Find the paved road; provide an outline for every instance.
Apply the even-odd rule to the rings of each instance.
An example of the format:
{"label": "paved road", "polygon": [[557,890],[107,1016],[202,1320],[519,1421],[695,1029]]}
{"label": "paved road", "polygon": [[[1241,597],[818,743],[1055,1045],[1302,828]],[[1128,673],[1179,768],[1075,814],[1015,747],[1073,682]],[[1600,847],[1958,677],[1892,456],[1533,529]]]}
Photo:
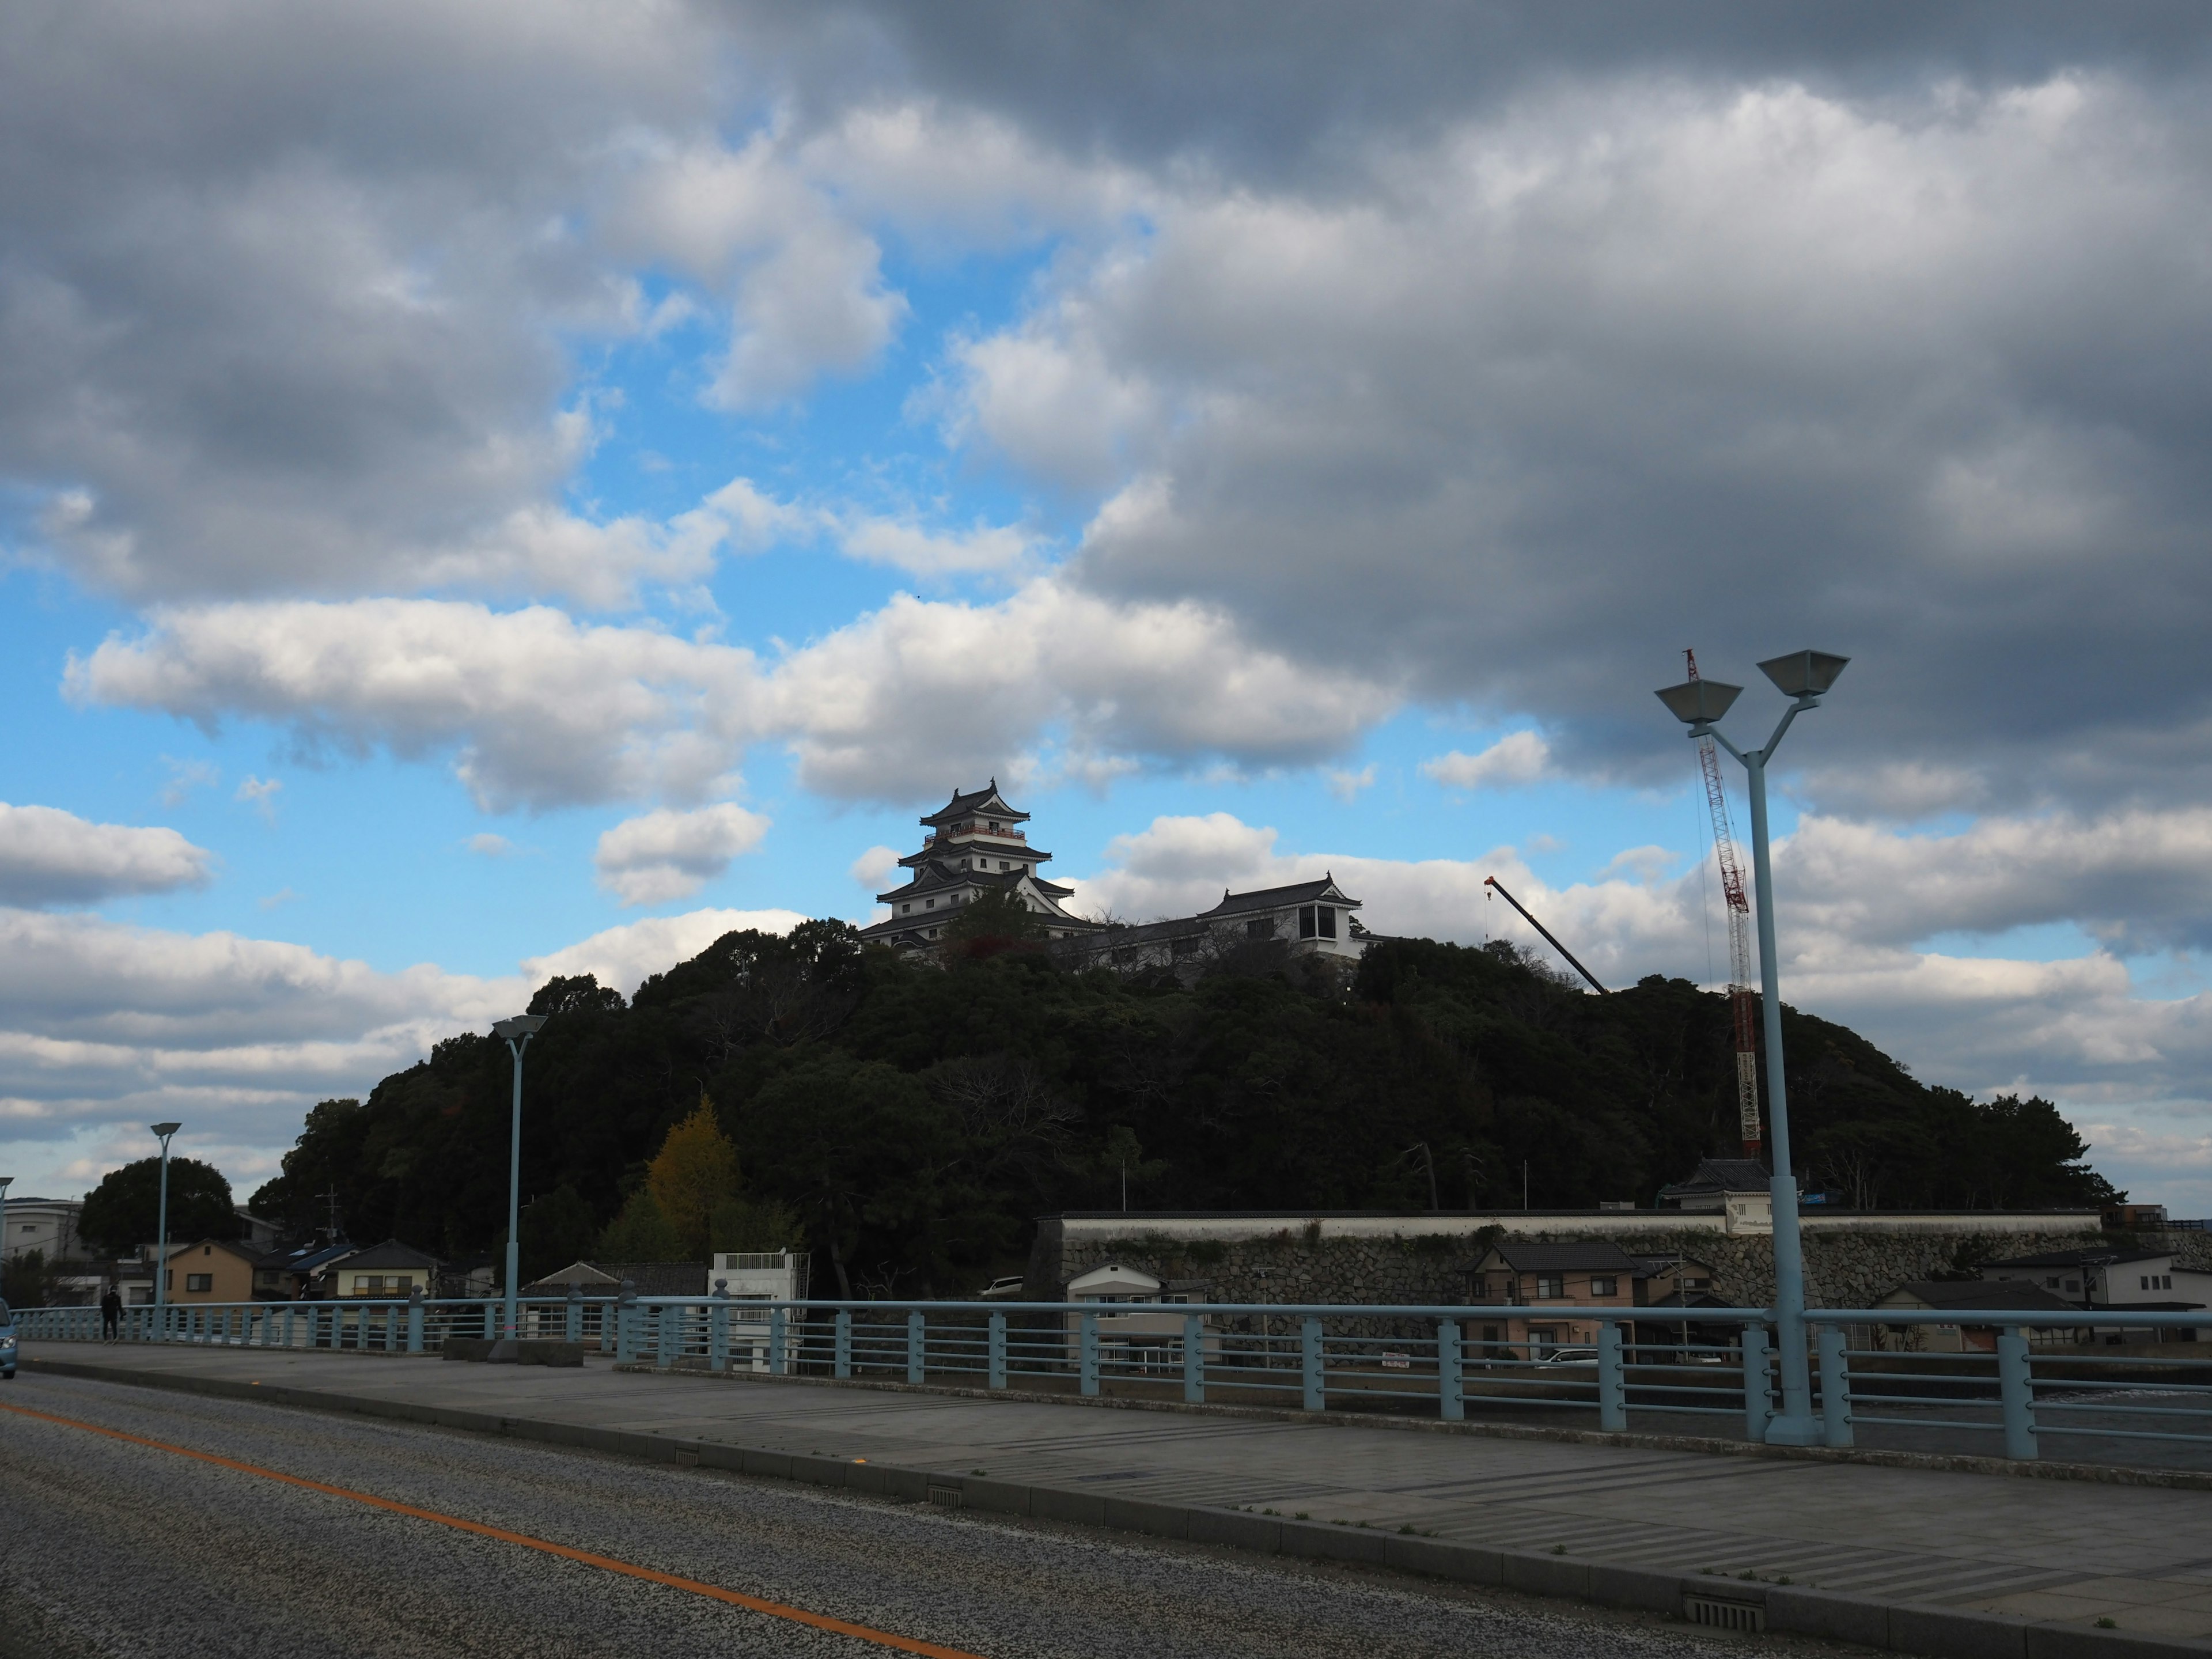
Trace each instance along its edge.
{"label": "paved road", "polygon": [[1357,1571],[1246,1558],[702,1472],[665,1468],[441,1431],[26,1373],[0,1401],[162,1443],[153,1447],[9,1411],[0,1412],[0,1604],[8,1613],[0,1656],[188,1656],[691,1654],[881,1655],[893,1649],[407,1514],[187,1456],[167,1447],[212,1454],[966,1653],[990,1656],[1500,1656],[1712,1659],[1733,1644],[1675,1625],[1550,1607],[1447,1586],[1428,1590]]}

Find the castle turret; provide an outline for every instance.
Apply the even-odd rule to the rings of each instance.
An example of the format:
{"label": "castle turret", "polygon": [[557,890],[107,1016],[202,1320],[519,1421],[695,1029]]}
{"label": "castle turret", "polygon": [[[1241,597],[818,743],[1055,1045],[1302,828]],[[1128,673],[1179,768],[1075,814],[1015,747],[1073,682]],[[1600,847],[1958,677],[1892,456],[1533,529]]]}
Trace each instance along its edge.
{"label": "castle turret", "polygon": [[992,891],[1006,893],[1040,916],[1048,938],[1057,939],[1095,932],[1100,925],[1071,914],[1064,908],[1073,890],[1043,879],[1037,870],[1052,854],[1032,848],[1023,828],[1030,817],[1006,802],[994,779],[981,791],[954,793],[945,806],[919,819],[927,833],[920,850],[898,861],[910,874],[905,884],[876,896],[892,911],[890,917],[863,930],[862,938],[904,948],[928,948],[963,906]]}

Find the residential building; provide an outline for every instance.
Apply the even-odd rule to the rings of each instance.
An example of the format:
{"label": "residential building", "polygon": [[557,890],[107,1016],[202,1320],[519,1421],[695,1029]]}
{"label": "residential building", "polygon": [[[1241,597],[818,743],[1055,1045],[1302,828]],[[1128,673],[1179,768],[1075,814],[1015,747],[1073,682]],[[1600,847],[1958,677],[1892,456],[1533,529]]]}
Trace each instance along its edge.
{"label": "residential building", "polygon": [[862,930],[862,938],[906,950],[932,949],[962,908],[990,892],[1006,895],[1040,917],[1047,939],[1059,941],[1095,931],[1101,924],[1072,914],[1065,908],[1074,890],[1043,879],[1037,871],[1053,855],[1031,847],[1021,825],[1030,817],[1007,804],[993,779],[982,790],[954,793],[945,806],[919,819],[928,832],[920,850],[898,860],[911,874],[903,884],[877,896],[891,912],[887,919]]}
{"label": "residential building", "polygon": [[50,1263],[77,1256],[81,1249],[78,1224],[82,1206],[82,1200],[26,1197],[7,1199],[4,1206],[4,1245],[0,1247],[0,1255],[10,1259],[37,1250]]}
{"label": "residential building", "polygon": [[1657,1195],[1658,1206],[1693,1213],[1722,1215],[1727,1234],[1772,1232],[1771,1173],[1761,1161],[1747,1158],[1706,1158],[1687,1180],[1662,1188]]}
{"label": "residential building", "polygon": [[1297,952],[1356,961],[1373,939],[1357,915],[1364,902],[1347,895],[1328,874],[1318,880],[1240,893],[1225,890],[1221,902],[1192,916],[1134,925],[1110,925],[1075,939],[1063,949],[1078,962],[1128,969],[1202,964],[1255,942],[1281,941]]}
{"label": "residential building", "polygon": [[331,1293],[328,1275],[333,1268],[363,1248],[342,1239],[332,1242],[307,1244],[278,1255],[262,1257],[254,1279],[255,1297],[264,1300],[302,1299]]}
{"label": "residential building", "polygon": [[2012,1257],[1983,1262],[1979,1272],[1984,1280],[2034,1283],[2077,1303],[2093,1306],[2201,1309],[2212,1302],[2212,1273],[2176,1267],[2173,1251],[2150,1249],[2100,1249],[2094,1248]]}
{"label": "residential building", "polygon": [[376,1298],[405,1297],[417,1289],[428,1295],[434,1291],[441,1264],[438,1259],[393,1238],[359,1250],[332,1265],[326,1273],[332,1298],[368,1297]]}
{"label": "residential building", "polygon": [[[2081,1315],[2079,1306],[2043,1286],[2021,1280],[1972,1279],[1909,1281],[1877,1303],[1877,1308],[1923,1312],[2020,1310],[2023,1324],[2046,1333],[2072,1332]],[[1998,1326],[1938,1322],[1878,1326],[1872,1328],[1873,1346],[1911,1352],[1994,1352]]]}
{"label": "residential building", "polygon": [[1635,1307],[1638,1262],[1613,1242],[1532,1243],[1509,1239],[1494,1246],[1482,1256],[1470,1277],[1469,1300],[1478,1305],[1472,1339],[1496,1358],[1501,1347],[1537,1359],[1561,1347],[1591,1346],[1596,1341],[1598,1322],[1589,1316],[1548,1310]]}
{"label": "residential building", "polygon": [[245,1205],[236,1205],[234,1210],[239,1224],[240,1238],[259,1254],[265,1256],[277,1253],[286,1231],[279,1223],[255,1215]]}
{"label": "residential building", "polygon": [[523,1295],[536,1297],[565,1296],[571,1284],[579,1287],[586,1296],[614,1296],[628,1280],[642,1297],[701,1297],[708,1293],[708,1267],[706,1262],[592,1262],[580,1261],[523,1286]]}
{"label": "residential building", "polygon": [[[1062,1288],[1065,1301],[1127,1310],[1099,1312],[1095,1321],[1102,1361],[1118,1370],[1152,1370],[1180,1369],[1189,1309],[1205,1305],[1209,1281],[1200,1279],[1164,1279],[1138,1268],[1109,1263],[1073,1278]],[[1207,1316],[1201,1315],[1201,1340],[1210,1362],[1219,1355],[1219,1334]],[[1069,1355],[1078,1357],[1082,1315],[1066,1316]]]}
{"label": "residential building", "polygon": [[246,1245],[233,1240],[204,1239],[191,1244],[173,1248],[168,1258],[163,1290],[164,1300],[173,1305],[247,1302],[254,1299],[254,1275],[261,1259]]}

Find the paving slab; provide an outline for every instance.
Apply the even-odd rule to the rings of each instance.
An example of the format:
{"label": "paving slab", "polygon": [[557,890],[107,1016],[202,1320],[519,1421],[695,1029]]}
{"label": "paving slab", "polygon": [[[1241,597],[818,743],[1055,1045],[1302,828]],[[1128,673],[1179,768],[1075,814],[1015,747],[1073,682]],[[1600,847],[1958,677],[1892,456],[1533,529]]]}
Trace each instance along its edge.
{"label": "paving slab", "polygon": [[1558,1557],[1561,1569],[1637,1569],[1728,1582],[1730,1595],[1769,1583],[1843,1593],[1904,1608],[2011,1615],[2087,1632],[2112,1630],[2212,1644],[2212,1492],[2150,1486],[2028,1480],[1997,1474],[1273,1419],[1130,1410],[843,1386],[820,1381],[621,1372],[597,1359],[580,1370],[441,1364],[418,1358],[234,1349],[39,1343],[23,1350],[31,1369],[98,1366],[105,1376],[167,1386],[303,1390],[341,1410],[349,1400],[670,1437],[696,1447],[728,1447],[1051,1490],[1086,1510],[1120,1502],[1126,1518],[1205,1509]]}

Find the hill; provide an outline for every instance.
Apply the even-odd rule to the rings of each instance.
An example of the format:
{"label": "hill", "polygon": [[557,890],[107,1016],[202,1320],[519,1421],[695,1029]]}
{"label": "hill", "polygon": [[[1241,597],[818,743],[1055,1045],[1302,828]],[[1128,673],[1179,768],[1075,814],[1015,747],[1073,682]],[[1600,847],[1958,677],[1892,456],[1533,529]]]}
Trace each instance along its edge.
{"label": "hill", "polygon": [[[528,1052],[524,1093],[526,1271],[561,1266],[620,1210],[668,1129],[707,1095],[738,1151],[747,1196],[799,1216],[821,1285],[842,1293],[955,1293],[1021,1260],[1036,1214],[1127,1203],[1133,1208],[1318,1210],[1519,1206],[1577,1206],[1652,1196],[1706,1154],[1735,1152],[1732,1063],[1725,1000],[1680,980],[1651,979],[1605,998],[1583,994],[1504,944],[1471,948],[1417,940],[1374,945],[1346,983],[1285,952],[1231,952],[1196,982],[1065,970],[1045,950],[1012,940],[978,941],[943,968],[862,946],[845,923],[817,921],[785,937],[736,932],[623,997],[586,977],[550,981],[529,1006],[552,1017]],[[1989,1101],[1923,1083],[1849,1029],[1788,1008],[1784,1016],[1800,1167],[1859,1207],[2037,1207],[2101,1203],[2118,1194],[2081,1161],[2085,1146],[2045,1100]],[[323,1102],[251,1209],[305,1234],[325,1218],[331,1188],[354,1238],[398,1236],[452,1256],[490,1250],[505,1235],[511,1060],[503,1042],[473,1032],[438,1042],[428,1060],[383,1079],[366,1099]]]}

